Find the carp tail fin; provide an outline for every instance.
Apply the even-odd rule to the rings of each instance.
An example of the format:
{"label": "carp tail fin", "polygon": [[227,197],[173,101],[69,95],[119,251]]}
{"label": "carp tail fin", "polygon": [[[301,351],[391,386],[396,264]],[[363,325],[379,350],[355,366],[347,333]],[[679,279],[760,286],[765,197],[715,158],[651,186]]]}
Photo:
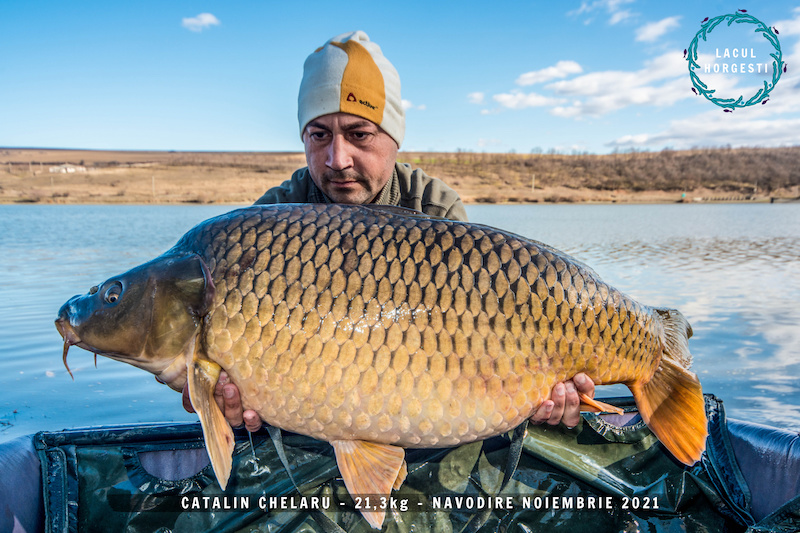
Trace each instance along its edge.
{"label": "carp tail fin", "polygon": [[187,364],[187,374],[190,398],[193,408],[198,414],[201,424],[208,454],[216,477],[222,490],[226,489],[232,467],[232,456],[234,445],[234,438],[232,430],[225,418],[214,397],[214,392],[221,369],[217,364],[207,360],[201,359],[194,353]]}
{"label": "carp tail fin", "polygon": [[705,448],[705,442],[708,434],[704,400],[701,386],[695,375],[672,361],[663,360],[652,379],[644,384],[634,384],[631,388],[642,418],[656,436],[678,460],[687,465],[691,465],[699,460]]}
{"label": "carp tail fin", "polygon": [[708,433],[704,399],[701,385],[696,375],[688,370],[692,358],[688,348],[688,339],[692,333],[691,328],[684,316],[676,310],[656,309],[657,315],[661,318],[664,328],[662,359],[652,378],[647,383],[637,382],[630,387],[642,418],[657,437],[678,460],[687,465],[691,465],[699,460],[705,448],[705,444]]}

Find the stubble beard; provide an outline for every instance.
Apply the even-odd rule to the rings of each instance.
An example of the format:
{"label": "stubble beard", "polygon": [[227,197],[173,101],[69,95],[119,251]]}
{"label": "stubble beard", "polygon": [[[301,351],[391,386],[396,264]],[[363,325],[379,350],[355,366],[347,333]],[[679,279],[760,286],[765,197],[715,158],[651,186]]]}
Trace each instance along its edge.
{"label": "stubble beard", "polygon": [[[359,173],[352,170],[343,170],[341,171],[329,170],[322,175],[321,183],[323,192],[332,200],[337,203],[356,204],[365,204],[371,202],[377,193],[371,190],[369,181]],[[348,183],[347,188],[338,186],[337,184]]]}

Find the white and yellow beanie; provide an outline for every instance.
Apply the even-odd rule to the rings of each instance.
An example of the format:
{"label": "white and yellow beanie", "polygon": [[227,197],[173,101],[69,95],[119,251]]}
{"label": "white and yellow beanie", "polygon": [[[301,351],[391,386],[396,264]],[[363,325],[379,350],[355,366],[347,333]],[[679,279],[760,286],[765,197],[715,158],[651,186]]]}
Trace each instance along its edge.
{"label": "white and yellow beanie", "polygon": [[396,69],[383,55],[379,46],[371,41],[363,30],[335,36],[306,58],[298,99],[298,116],[301,137],[307,124],[316,118],[331,113],[344,112],[365,118],[378,125],[401,146],[405,131],[405,121],[400,92],[400,80]]}

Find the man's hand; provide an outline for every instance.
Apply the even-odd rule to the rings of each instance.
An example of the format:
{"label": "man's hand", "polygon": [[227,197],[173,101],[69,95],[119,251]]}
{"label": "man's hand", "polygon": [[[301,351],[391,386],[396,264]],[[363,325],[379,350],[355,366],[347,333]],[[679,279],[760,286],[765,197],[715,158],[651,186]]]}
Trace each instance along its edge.
{"label": "man's hand", "polygon": [[545,422],[551,425],[556,425],[561,422],[569,428],[575,427],[580,422],[580,404],[579,393],[585,394],[593,399],[595,390],[594,383],[583,372],[574,376],[572,380],[556,384],[553,389],[550,400],[546,400],[529,419],[533,424],[541,424]]}
{"label": "man's hand", "polygon": [[[248,431],[253,432],[258,431],[262,425],[262,421],[257,413],[252,410],[243,410],[238,387],[230,381],[226,372],[222,371],[216,384],[214,396],[217,403],[224,415],[228,423],[235,428],[240,427],[244,425]],[[194,413],[195,411],[190,401],[187,384],[183,390],[183,406],[187,412]]]}

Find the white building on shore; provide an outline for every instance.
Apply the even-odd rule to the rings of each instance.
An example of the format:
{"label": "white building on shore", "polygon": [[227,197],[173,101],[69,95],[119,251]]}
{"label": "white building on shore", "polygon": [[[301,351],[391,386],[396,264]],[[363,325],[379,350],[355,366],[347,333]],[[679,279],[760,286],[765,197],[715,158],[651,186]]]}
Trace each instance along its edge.
{"label": "white building on shore", "polygon": [[88,170],[83,166],[74,165],[66,163],[58,166],[49,167],[49,173],[84,173]]}

